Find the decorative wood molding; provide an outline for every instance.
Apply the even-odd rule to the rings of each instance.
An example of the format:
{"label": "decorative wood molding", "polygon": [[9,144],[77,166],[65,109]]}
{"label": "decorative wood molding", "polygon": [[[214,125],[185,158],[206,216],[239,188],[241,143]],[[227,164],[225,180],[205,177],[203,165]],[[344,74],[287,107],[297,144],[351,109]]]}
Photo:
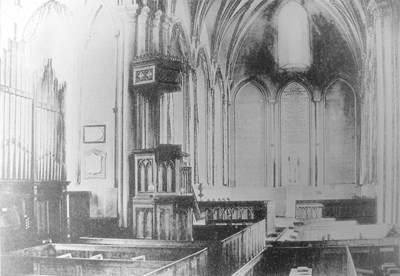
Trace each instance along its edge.
{"label": "decorative wood molding", "polygon": [[184,62],[180,57],[164,55],[157,53],[153,53],[135,57],[133,61],[133,86],[146,97],[152,98],[156,98],[163,93],[168,93],[181,91],[182,79],[182,74],[184,66]]}

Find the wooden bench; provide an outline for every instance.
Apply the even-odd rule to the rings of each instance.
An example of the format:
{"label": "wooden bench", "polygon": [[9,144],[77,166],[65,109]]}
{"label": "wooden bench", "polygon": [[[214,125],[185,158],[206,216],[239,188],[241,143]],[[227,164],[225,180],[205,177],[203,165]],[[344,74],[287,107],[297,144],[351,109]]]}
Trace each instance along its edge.
{"label": "wooden bench", "polygon": [[[83,244],[48,244],[5,253],[1,258],[2,270],[3,275],[24,274],[76,275],[146,275],[171,264],[175,263],[174,267],[189,267],[188,265],[179,263],[188,256],[192,256],[191,262],[197,264],[199,273],[193,275],[204,275],[203,271],[207,271],[206,263],[207,259],[207,250],[192,247],[180,248],[172,246],[164,248],[155,246],[151,246],[107,245]],[[154,275],[164,275],[160,272],[162,274],[151,274]]]}

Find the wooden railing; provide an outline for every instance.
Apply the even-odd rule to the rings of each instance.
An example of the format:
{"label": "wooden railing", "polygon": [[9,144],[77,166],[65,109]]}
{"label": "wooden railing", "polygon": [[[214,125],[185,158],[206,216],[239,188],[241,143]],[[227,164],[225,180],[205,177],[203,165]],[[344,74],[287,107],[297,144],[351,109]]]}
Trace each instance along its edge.
{"label": "wooden railing", "polygon": [[227,238],[221,241],[222,245],[221,273],[228,275],[235,271],[245,264],[263,250],[265,243],[265,219],[258,222]]}
{"label": "wooden railing", "polygon": [[145,274],[145,276],[170,276],[168,275],[184,276],[189,275],[198,276],[213,275],[208,272],[208,263],[207,248],[188,256],[149,273]]}
{"label": "wooden railing", "polygon": [[73,275],[119,275],[123,276],[134,275],[194,275],[199,276],[208,275],[207,258],[207,249],[204,247],[195,247],[190,243],[167,243],[159,242],[156,244],[134,244],[138,241],[132,240],[122,240],[122,244],[117,245],[113,244],[51,244],[41,245],[1,254],[1,269],[4,275],[26,274]]}
{"label": "wooden railing", "polygon": [[358,275],[352,258],[350,251],[348,247],[346,247],[346,257],[347,261],[346,268],[346,275],[349,276],[356,276]]}

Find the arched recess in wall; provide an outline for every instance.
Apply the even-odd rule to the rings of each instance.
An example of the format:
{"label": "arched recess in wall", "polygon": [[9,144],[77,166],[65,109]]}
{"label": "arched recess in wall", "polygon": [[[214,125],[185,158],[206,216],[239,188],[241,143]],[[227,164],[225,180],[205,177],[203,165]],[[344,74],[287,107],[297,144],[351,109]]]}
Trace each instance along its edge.
{"label": "arched recess in wall", "polygon": [[235,165],[236,187],[257,186],[266,186],[266,98],[265,93],[262,92],[259,87],[252,82],[249,82],[241,87],[236,94],[234,100],[234,117]]}
{"label": "arched recess in wall", "polygon": [[303,85],[298,82],[293,81],[284,87],[280,96],[280,158],[281,186],[298,185],[305,186],[310,184],[310,99],[310,95],[308,91]]}
{"label": "arched recess in wall", "polygon": [[356,139],[356,100],[354,92],[351,86],[345,81],[339,79],[332,82],[328,87],[325,94],[324,123],[324,150],[325,158],[325,184],[355,184],[356,178],[356,156],[357,150]]}
{"label": "arched recess in wall", "polygon": [[[105,177],[98,179],[90,178],[82,179],[82,183],[99,198],[99,202],[92,202],[91,207],[91,215],[108,216],[116,216],[117,205],[112,195],[117,191],[114,188],[115,162],[115,115],[113,109],[115,106],[116,100],[117,78],[116,73],[117,57],[117,40],[115,28],[110,16],[104,6],[99,6],[95,11],[92,19],[89,24],[90,27],[83,55],[82,68],[83,68],[81,92],[81,121],[83,126],[88,125],[105,125],[105,142],[101,144],[82,144],[84,150],[95,147],[106,153],[105,166],[101,169],[105,170]],[[87,168],[82,167],[82,171]],[[108,198],[108,203],[104,200]]]}
{"label": "arched recess in wall", "polygon": [[57,70],[57,74],[58,78],[63,79],[71,78],[71,75],[63,72],[70,72],[70,69],[73,65],[75,49],[71,48],[75,39],[74,36],[74,17],[72,11],[63,3],[57,0],[45,2],[36,8],[27,21],[23,29],[22,40],[29,44],[30,62],[30,68],[34,70],[41,70],[46,62],[51,57],[53,65]]}
{"label": "arched recess in wall", "polygon": [[204,184],[209,184],[208,163],[209,163],[208,148],[208,88],[208,77],[207,57],[204,50],[205,49],[200,49],[198,56],[197,63],[197,71],[196,95],[194,111],[195,121],[195,140],[197,144],[196,150],[197,156],[197,164],[198,182]]}

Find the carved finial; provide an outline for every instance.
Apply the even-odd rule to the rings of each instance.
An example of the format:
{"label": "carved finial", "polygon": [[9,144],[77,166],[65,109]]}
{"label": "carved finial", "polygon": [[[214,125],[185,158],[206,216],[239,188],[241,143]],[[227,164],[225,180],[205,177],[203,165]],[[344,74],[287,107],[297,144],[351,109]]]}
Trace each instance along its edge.
{"label": "carved finial", "polygon": [[200,192],[198,195],[200,199],[201,200],[204,195],[202,192],[203,191],[203,187],[202,183],[200,183],[198,188]]}

